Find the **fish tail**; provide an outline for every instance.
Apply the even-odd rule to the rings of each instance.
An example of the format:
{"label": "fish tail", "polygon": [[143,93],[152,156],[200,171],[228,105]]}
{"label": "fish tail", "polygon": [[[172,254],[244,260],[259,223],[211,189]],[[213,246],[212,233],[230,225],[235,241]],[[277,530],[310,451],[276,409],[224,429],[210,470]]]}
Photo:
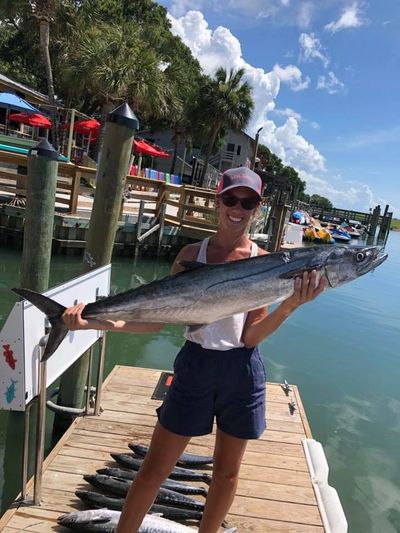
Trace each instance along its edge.
{"label": "fish tail", "polygon": [[45,296],[29,289],[23,289],[13,288],[13,292],[14,292],[30,302],[46,315],[49,320],[52,327],[48,339],[44,353],[41,360],[46,361],[56,350],[69,331],[65,326],[61,318],[66,308],[60,304]]}
{"label": "fish tail", "polygon": [[212,484],[211,483],[212,478],[209,474],[203,473],[202,477],[204,482],[208,485]]}

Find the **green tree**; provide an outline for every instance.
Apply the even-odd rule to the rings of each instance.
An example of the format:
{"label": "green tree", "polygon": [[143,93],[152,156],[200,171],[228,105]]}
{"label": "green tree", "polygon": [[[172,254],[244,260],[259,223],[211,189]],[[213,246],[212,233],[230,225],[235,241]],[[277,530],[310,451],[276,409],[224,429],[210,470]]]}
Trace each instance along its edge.
{"label": "green tree", "polygon": [[315,194],[313,194],[310,198],[310,202],[309,200],[310,205],[319,206],[324,208],[325,209],[332,209],[333,205],[329,199],[325,197]]}
{"label": "green tree", "polygon": [[208,141],[205,158],[201,179],[203,185],[206,174],[209,160],[213,150],[214,144],[218,134],[222,127],[237,130],[244,128],[247,124],[251,116],[254,105],[251,94],[251,87],[247,82],[243,81],[244,69],[232,70],[228,73],[225,69],[219,68],[212,79],[208,78],[200,88],[199,102],[201,107],[201,112],[210,124],[209,129]]}

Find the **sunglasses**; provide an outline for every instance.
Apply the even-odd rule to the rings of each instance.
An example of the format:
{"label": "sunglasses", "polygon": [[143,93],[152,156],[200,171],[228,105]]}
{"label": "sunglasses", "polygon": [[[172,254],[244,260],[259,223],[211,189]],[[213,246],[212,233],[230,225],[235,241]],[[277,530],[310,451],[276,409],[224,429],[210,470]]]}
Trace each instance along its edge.
{"label": "sunglasses", "polygon": [[255,209],[259,205],[259,201],[256,197],[239,198],[232,194],[227,193],[221,195],[221,200],[224,205],[228,207],[235,207],[239,202],[242,209],[249,211]]}

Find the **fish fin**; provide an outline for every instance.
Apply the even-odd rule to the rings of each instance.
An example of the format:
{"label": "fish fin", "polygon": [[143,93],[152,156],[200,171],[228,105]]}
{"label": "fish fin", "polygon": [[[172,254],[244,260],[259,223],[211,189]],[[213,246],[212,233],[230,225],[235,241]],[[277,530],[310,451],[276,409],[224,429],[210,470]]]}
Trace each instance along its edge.
{"label": "fish fin", "polygon": [[201,267],[205,267],[205,263],[200,262],[196,261],[187,261],[183,260],[185,261],[178,261],[178,264],[183,267],[185,271],[190,271],[195,270]]}
{"label": "fish fin", "polygon": [[65,326],[61,318],[66,308],[66,307],[43,295],[29,289],[23,289],[13,288],[12,291],[21,296],[25,299],[29,301],[47,316],[52,326],[48,339],[44,353],[42,357],[42,361],[46,361],[56,350],[69,331]]}
{"label": "fish fin", "polygon": [[313,270],[317,270],[321,268],[322,264],[317,264],[311,266],[296,268],[292,270],[286,272],[279,275],[279,278],[284,279],[293,279],[297,277],[302,277],[303,273],[307,272],[311,273]]}

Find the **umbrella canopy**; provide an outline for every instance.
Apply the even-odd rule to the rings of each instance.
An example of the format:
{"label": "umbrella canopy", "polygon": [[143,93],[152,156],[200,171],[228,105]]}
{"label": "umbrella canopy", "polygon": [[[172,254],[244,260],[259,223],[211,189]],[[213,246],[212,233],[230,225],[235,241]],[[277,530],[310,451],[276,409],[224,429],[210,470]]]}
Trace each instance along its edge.
{"label": "umbrella canopy", "polygon": [[166,152],[159,150],[152,146],[148,144],[143,140],[134,140],[133,144],[133,148],[135,152],[143,155],[147,155],[155,157],[168,157],[171,155]]}
{"label": "umbrella canopy", "polygon": [[48,129],[51,128],[51,123],[49,119],[43,115],[36,113],[29,114],[27,113],[12,113],[9,117],[10,121],[22,123],[31,126],[35,126]]}
{"label": "umbrella canopy", "polygon": [[74,131],[75,131],[80,134],[86,135],[93,134],[91,135],[95,135],[97,134],[100,127],[100,123],[97,120],[93,119],[87,119],[83,120],[80,120],[74,123]]}
{"label": "umbrella canopy", "polygon": [[39,110],[26,101],[16,95],[12,93],[4,92],[0,92],[0,107],[3,107],[28,113],[39,113]]}

